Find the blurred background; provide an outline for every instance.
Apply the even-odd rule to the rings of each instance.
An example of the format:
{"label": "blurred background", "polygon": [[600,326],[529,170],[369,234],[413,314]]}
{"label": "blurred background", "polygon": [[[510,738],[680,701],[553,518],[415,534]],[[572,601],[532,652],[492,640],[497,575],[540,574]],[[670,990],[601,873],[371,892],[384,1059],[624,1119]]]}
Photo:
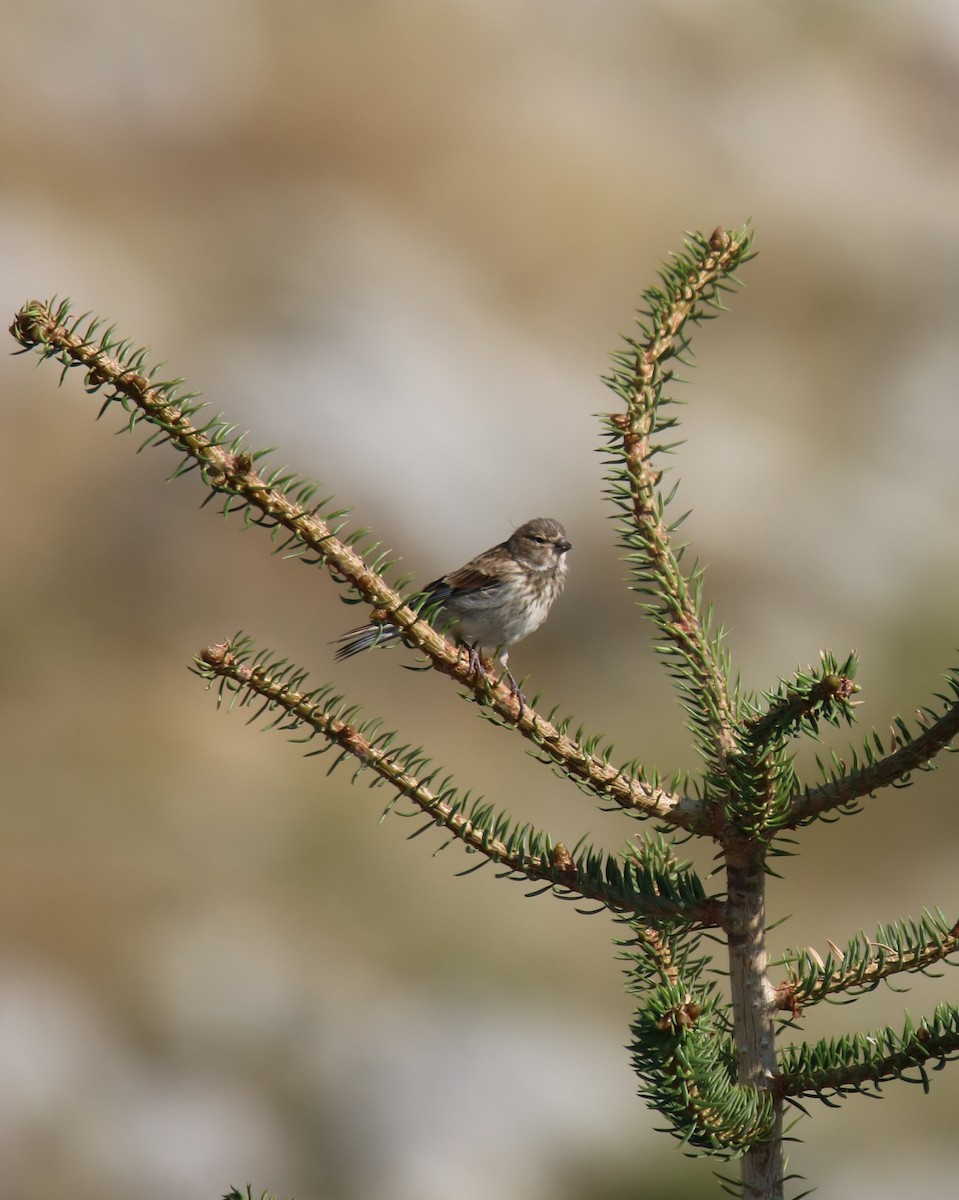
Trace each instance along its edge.
{"label": "blurred background", "polygon": [[[603,487],[597,413],[615,402],[599,381],[645,287],[686,230],[755,222],[758,254],[725,316],[697,333],[680,456],[686,525],[746,685],[763,688],[827,648],[861,650],[865,728],[929,701],[956,652],[958,480],[956,278],[959,260],[959,9],[935,0],[894,7],[853,0],[767,4],[757,0],[364,0],[269,4],[261,0],[67,4],[7,6],[0,43],[0,286],[7,325],[21,302],[58,293],[103,316],[294,468],[323,482],[425,582],[540,514],[562,519],[573,543],[570,585],[546,627],[512,654],[529,687],[664,772],[697,766],[676,702],[624,582]],[[455,879],[473,861],[398,817],[377,825],[386,793],[349,788],[349,775],[221,712],[186,667],[199,647],[242,628],[425,746],[468,785],[572,845],[584,832],[612,849],[637,829],[531,763],[516,739],[485,725],[439,675],[406,673],[404,650],[333,665],[328,639],[358,621],[322,572],[270,557],[268,540],[206,510],[195,475],[169,486],[170,451],[143,454],[71,379],[27,356],[0,361],[0,434],[4,448],[2,726],[5,745],[0,852],[0,1189],[5,1197],[217,1197],[234,1183],[308,1200],[677,1198],[717,1194],[708,1164],[688,1160],[639,1101],[625,1051],[630,1013],[609,923],[480,872]],[[956,914],[956,767],[950,762],[912,789],[867,801],[864,815],[805,830],[770,894],[773,950],[834,941],[932,905]],[[828,1199],[942,1194],[956,1175],[959,1068],[936,1077],[930,1098],[902,1085],[801,1121],[791,1163]],[[903,1020],[957,994],[951,977],[809,1015],[809,1036]],[[710,847],[688,849],[708,872]]]}

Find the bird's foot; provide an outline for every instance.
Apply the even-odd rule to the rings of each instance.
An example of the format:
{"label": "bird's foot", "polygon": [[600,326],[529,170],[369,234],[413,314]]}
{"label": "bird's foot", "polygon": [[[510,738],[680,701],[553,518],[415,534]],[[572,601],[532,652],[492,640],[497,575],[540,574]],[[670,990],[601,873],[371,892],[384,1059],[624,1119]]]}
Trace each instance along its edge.
{"label": "bird's foot", "polygon": [[499,682],[505,678],[509,685],[511,697],[517,701],[518,705],[517,720],[522,720],[526,710],[526,701],[517,681],[507,667],[504,675],[497,681],[495,677],[496,663],[493,659],[483,659],[478,650],[475,646],[467,646],[468,662],[467,666],[469,674],[475,679],[483,677],[490,683]]}
{"label": "bird's foot", "polygon": [[511,697],[515,699],[518,705],[517,720],[521,722],[526,710],[526,706],[525,697],[520,688],[518,683],[512,674],[507,668],[506,677],[510,687]]}
{"label": "bird's foot", "polygon": [[480,654],[477,648],[473,646],[466,647],[468,654],[468,661],[467,668],[470,675],[477,679],[481,676],[489,676],[489,671]]}
{"label": "bird's foot", "polygon": [[465,651],[467,655],[466,673],[475,681],[484,678],[491,683],[493,664],[491,660],[484,660],[476,647],[461,643],[460,647],[461,651]]}

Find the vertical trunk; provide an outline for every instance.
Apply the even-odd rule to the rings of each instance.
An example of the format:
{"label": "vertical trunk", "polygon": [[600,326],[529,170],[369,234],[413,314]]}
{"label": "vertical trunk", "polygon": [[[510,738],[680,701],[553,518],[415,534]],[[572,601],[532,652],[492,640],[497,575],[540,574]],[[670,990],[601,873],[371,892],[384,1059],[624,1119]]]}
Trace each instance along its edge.
{"label": "vertical trunk", "polygon": [[[738,1048],[738,1082],[762,1088],[769,1088],[776,1070],[773,991],[768,979],[765,933],[765,878],[763,852],[754,845],[733,843],[726,846],[728,905],[727,929],[735,1042]],[[775,1127],[772,1140],[747,1152],[742,1161],[743,1197],[747,1200],[783,1200],[782,1101],[777,1099]]]}

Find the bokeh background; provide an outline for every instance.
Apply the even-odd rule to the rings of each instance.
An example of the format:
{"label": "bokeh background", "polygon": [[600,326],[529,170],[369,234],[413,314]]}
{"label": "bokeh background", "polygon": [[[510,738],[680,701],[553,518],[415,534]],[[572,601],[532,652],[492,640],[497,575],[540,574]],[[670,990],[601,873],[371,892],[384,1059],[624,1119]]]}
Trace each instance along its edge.
{"label": "bokeh background", "polygon": [[[628,592],[602,493],[597,413],[612,402],[599,380],[645,286],[687,229],[755,222],[759,252],[726,316],[697,333],[680,457],[687,525],[746,684],[763,687],[825,648],[862,651],[862,721],[879,726],[929,700],[957,645],[959,149],[959,10],[947,3],[556,0],[228,0],[56,3],[5,6],[0,39],[0,287],[7,324],[22,301],[58,293],[109,319],[301,473],[320,477],[426,581],[538,514],[562,518],[573,542],[571,584],[547,626],[512,656],[532,687],[663,771],[696,766],[680,713]],[[73,379],[58,392],[56,368],[16,356],[0,362],[3,778],[0,848],[0,1193],[9,1198],[218,1196],[235,1182],[306,1200],[676,1198],[715,1194],[708,1164],[687,1160],[638,1101],[624,1046],[629,1015],[610,924],[481,873],[454,878],[471,860],[398,818],[377,824],[385,793],[349,788],[348,775],[222,713],[186,668],[196,649],[240,628],[343,688],[478,789],[572,844],[584,832],[613,848],[634,829],[536,766],[437,677],[402,671],[403,651],[333,666],[328,639],[357,620],[322,573],[268,556],[269,541],[203,509],[196,477],[168,485],[169,452],[142,454]],[[933,904],[956,913],[957,769],[950,763],[911,790],[867,801],[865,815],[806,830],[771,891],[774,948],[825,943]],[[802,1121],[791,1162],[827,1199],[945,1194],[959,1169],[955,1129],[959,1069],[937,1076],[930,1098],[903,1084]],[[810,1035],[900,1021],[956,994],[951,976],[809,1016]]]}

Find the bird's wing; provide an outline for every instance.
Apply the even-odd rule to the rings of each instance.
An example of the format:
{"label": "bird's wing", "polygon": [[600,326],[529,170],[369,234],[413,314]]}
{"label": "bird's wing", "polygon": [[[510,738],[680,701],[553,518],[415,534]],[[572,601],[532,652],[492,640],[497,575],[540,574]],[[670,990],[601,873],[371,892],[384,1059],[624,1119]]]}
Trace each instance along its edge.
{"label": "bird's wing", "polygon": [[492,591],[502,586],[503,578],[489,574],[483,570],[477,559],[433,582],[426,590],[433,600],[446,600],[454,593],[462,594]]}

